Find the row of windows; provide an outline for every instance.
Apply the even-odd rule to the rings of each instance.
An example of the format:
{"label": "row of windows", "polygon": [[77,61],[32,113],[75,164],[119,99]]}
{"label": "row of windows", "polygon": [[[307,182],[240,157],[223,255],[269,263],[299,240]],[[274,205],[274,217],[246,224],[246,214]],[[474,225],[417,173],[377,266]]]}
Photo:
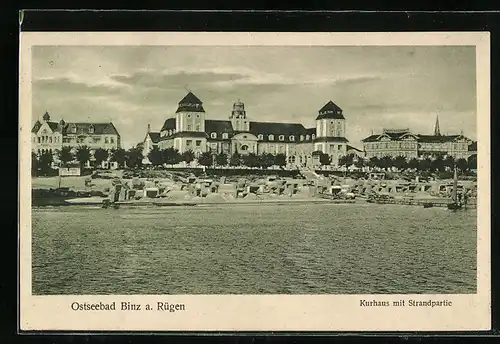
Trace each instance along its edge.
{"label": "row of windows", "polygon": [[386,142],[382,143],[367,143],[366,146],[367,149],[375,149],[394,148],[413,149],[417,148],[416,144],[411,142]]}
{"label": "row of windows", "polygon": [[[188,147],[192,146],[192,144],[193,140],[186,140],[186,144]],[[201,145],[201,140],[196,140],[195,143],[196,147],[200,147]]]}
{"label": "row of windows", "polygon": [[[307,140],[311,139],[309,138],[315,139],[315,135],[313,134],[312,136],[306,135],[301,135],[300,137],[300,141]],[[212,131],[211,136],[212,140],[217,138],[217,133]],[[267,136],[269,141],[273,141],[274,140],[274,136],[275,135],[271,134]],[[279,141],[283,141],[285,140],[285,136],[283,135],[279,135],[278,138]],[[264,135],[262,134],[258,134],[258,140],[262,140],[264,139]],[[289,137],[289,141],[295,141],[295,137],[294,135],[290,135]],[[228,139],[228,133],[223,133],[222,136],[223,139]]]}
{"label": "row of windows", "polygon": [[[38,143],[60,143],[60,137],[58,136],[53,137],[49,136],[38,136],[37,139]],[[33,139],[34,144],[36,139],[34,136]]]}

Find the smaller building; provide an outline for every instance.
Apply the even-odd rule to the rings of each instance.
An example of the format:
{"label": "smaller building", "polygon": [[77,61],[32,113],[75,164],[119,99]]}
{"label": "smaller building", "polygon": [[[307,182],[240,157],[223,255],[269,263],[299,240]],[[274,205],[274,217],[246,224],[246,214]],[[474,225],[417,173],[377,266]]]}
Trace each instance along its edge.
{"label": "smaller building", "polygon": [[64,166],[59,167],[59,175],[62,176],[80,176],[81,174],[81,167],[79,163],[70,163],[66,164],[62,165]]}
{"label": "smaller building", "polygon": [[160,140],[160,132],[153,132],[152,133],[151,128],[149,123],[148,126],[146,136],[143,142],[141,143],[143,148],[142,154],[143,156],[143,164],[148,164],[152,163],[149,160],[148,155],[151,150],[155,147],[159,148],[158,147],[158,144]]}

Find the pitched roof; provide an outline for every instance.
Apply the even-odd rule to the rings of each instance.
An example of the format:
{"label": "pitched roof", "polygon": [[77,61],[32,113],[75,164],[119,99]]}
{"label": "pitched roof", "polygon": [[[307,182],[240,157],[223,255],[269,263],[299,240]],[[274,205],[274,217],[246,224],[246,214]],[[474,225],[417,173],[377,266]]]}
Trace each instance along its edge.
{"label": "pitched roof", "polygon": [[[283,142],[295,142],[299,141],[300,135],[307,135],[306,128],[302,124],[294,123],[287,123],[265,122],[250,122],[250,132],[256,136],[262,133],[263,137],[263,141],[268,141],[275,142],[273,141]],[[275,135],[274,140],[269,140],[269,135]],[[284,141],[279,141],[279,136],[284,135]],[[294,136],[294,140],[290,141],[290,136]]]}
{"label": "pitched roof", "polygon": [[463,137],[462,135],[423,135],[419,134],[417,135],[419,143],[420,142],[429,143],[441,143],[454,141],[458,138]]}
{"label": "pitched roof", "polygon": [[477,151],[477,141],[475,141],[471,143],[468,147],[468,151]]}
{"label": "pitched roof", "polygon": [[205,112],[202,105],[202,101],[191,92],[190,92],[177,104],[179,104],[178,108],[176,112],[176,113],[185,111],[188,112]]}
{"label": "pitched roof", "polygon": [[[228,139],[233,133],[234,135],[234,132],[231,121],[223,120],[206,120],[205,123],[205,131],[210,139],[222,139],[222,134],[224,133],[228,133]],[[216,133],[216,138],[212,138],[212,133]]]}
{"label": "pitched roof", "polygon": [[[363,142],[376,142],[380,140],[380,138],[384,137],[384,136],[388,137],[392,140],[400,140],[405,136],[407,135],[416,136],[407,131],[402,131],[400,132],[385,132],[381,134],[374,134],[369,136],[364,139],[360,140]],[[417,138],[418,140],[418,135]]]}
{"label": "pitched roof", "polygon": [[372,135],[371,135],[367,137],[366,138],[361,140],[363,142],[374,142],[378,141],[378,138],[382,135],[380,134],[374,134]]}
{"label": "pitched roof", "polygon": [[160,139],[160,133],[158,132],[149,132],[148,134],[151,139],[152,142],[154,143],[158,143]]}
{"label": "pitched roof", "polygon": [[342,113],[342,109],[330,100],[330,101],[323,106],[319,111],[319,115],[317,116],[316,120],[325,119],[345,119]]}
{"label": "pitched roof", "polygon": [[347,145],[347,150],[353,149],[354,150],[360,152],[361,152],[363,151],[353,146],[349,145]]}
{"label": "pitched roof", "polygon": [[190,91],[180,102],[179,100],[179,104],[188,103],[198,104],[202,104],[202,101]]}
{"label": "pitched roof", "polygon": [[174,118],[167,118],[169,119],[165,120],[163,127],[162,126],[161,131],[170,130],[175,130],[176,128],[176,119]]}
{"label": "pitched roof", "polygon": [[[100,135],[104,134],[119,135],[113,123],[70,123],[72,122],[66,124],[63,130],[63,133],[73,134],[72,129],[74,127],[76,127],[76,134],[92,134]],[[89,132],[92,125],[94,129],[93,133]]]}
{"label": "pitched roof", "polygon": [[322,137],[318,138],[318,137],[313,141],[316,142],[350,142],[344,137]]}

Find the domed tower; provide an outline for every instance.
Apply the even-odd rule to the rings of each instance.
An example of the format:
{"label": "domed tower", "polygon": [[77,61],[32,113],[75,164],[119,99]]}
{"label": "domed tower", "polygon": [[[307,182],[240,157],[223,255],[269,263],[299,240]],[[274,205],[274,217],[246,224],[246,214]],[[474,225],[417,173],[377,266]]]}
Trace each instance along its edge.
{"label": "domed tower", "polygon": [[315,150],[328,154],[332,159],[332,164],[337,165],[339,158],[347,154],[347,144],[348,140],[345,138],[346,130],[345,118],[341,108],[331,101],[328,101],[319,111],[316,121],[316,137],[314,145]]}
{"label": "domed tower", "polygon": [[244,103],[239,100],[233,104],[233,109],[229,118],[230,118],[233,128],[234,131],[249,131],[249,122],[246,117],[246,113]]}
{"label": "domed tower", "polygon": [[44,119],[42,120],[46,122],[50,120],[50,116],[47,111],[46,113],[45,111],[45,113],[42,118]]}
{"label": "domed tower", "polygon": [[191,92],[190,92],[178,103],[178,107],[176,113],[176,132],[205,132],[205,112],[202,101]]}

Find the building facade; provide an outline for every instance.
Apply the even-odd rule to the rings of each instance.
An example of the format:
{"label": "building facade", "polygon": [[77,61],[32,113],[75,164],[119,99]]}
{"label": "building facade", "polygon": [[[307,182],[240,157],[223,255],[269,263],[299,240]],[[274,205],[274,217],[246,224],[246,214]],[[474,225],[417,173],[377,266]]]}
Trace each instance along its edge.
{"label": "building facade", "polygon": [[70,147],[74,149],[80,146],[86,146],[90,148],[91,152],[99,148],[108,150],[120,148],[120,135],[113,123],[100,123],[66,122],[62,119],[58,122],[51,121],[50,115],[46,112],[41,121],[36,121],[31,132],[31,140],[32,151],[39,154],[47,152],[54,154],[64,147]]}
{"label": "building facade", "polygon": [[381,134],[374,134],[362,140],[366,158],[376,157],[380,158],[386,156],[396,157],[397,156],[402,156],[408,159],[415,158],[434,158],[438,156],[451,156],[456,159],[463,158],[467,159],[471,154],[469,147],[473,141],[462,135],[443,135],[440,133],[439,120],[437,117],[435,126],[434,135],[412,134],[409,129],[384,129]]}
{"label": "building facade", "polygon": [[[346,123],[342,110],[337,105],[330,101],[319,110],[316,120],[316,127],[308,128],[298,123],[257,122],[249,119],[243,102],[239,101],[235,102],[227,120],[212,120],[207,118],[202,101],[190,91],[179,103],[174,117],[166,119],[159,133],[152,133],[159,136],[158,145],[159,149],[174,148],[181,153],[190,150],[194,152],[196,156],[204,152],[210,151],[215,154],[222,152],[229,156],[235,153],[244,154],[252,153],[256,154],[269,153],[275,155],[280,153],[285,155],[289,164],[297,166],[313,166],[313,152],[321,152],[329,155],[332,160],[332,165],[337,165],[340,157],[347,154]],[[147,141],[152,141],[150,131],[145,140],[144,149],[145,157],[153,145]]]}

